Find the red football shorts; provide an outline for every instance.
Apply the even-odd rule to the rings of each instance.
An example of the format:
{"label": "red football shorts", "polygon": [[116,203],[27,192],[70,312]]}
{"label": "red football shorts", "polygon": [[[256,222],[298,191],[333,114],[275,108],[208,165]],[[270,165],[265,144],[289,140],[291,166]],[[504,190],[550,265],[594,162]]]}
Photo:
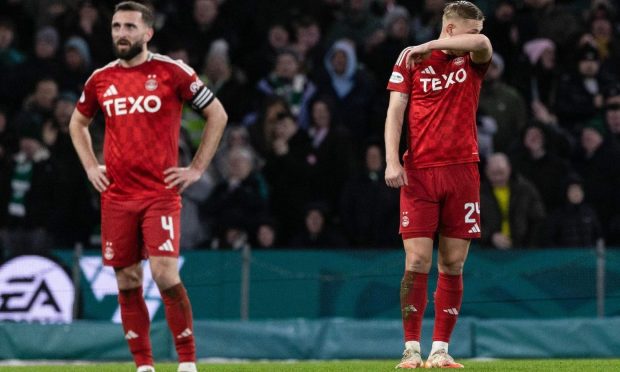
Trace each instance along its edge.
{"label": "red football shorts", "polygon": [[171,198],[156,198],[152,199],[122,201],[102,199],[101,208],[101,225],[102,253],[104,265],[116,267],[125,267],[136,263],[150,256],[159,256],[178,257],[179,253],[180,231],[180,215],[181,203],[179,199]]}
{"label": "red football shorts", "polygon": [[467,163],[437,167],[407,170],[408,185],[401,187],[400,200],[400,233],[403,239],[422,237],[434,238],[436,231],[446,237],[466,239],[480,238],[480,210],[479,206],[480,198],[480,178],[477,163]]}

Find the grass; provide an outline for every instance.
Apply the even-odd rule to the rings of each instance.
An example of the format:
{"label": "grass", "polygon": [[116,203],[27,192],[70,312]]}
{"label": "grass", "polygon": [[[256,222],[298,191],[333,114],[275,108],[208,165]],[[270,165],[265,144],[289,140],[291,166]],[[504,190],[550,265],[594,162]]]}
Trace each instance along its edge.
{"label": "grass", "polygon": [[[379,371],[393,371],[398,360],[376,361],[363,361],[315,361],[267,362],[223,363],[201,363],[198,367],[198,371],[218,371],[241,372],[245,371],[260,372],[303,372],[326,371],[340,372]],[[470,360],[461,361],[465,366],[466,370],[473,371],[503,372],[508,371],[531,371],[544,372],[548,371],[577,372],[595,372],[620,371],[620,359],[539,359],[537,360],[492,360],[488,361]],[[69,372],[76,371],[111,372],[132,372],[136,369],[131,363],[69,364],[53,364],[49,365],[41,364],[26,366],[0,366],[0,371],[24,372],[28,371],[45,372]],[[176,372],[176,364],[168,363],[156,364],[157,372]]]}

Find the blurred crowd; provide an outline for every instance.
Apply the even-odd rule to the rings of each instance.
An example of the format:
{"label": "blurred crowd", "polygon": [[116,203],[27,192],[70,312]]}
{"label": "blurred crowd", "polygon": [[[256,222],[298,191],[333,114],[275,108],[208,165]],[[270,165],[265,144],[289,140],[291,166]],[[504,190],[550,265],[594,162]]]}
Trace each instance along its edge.
{"label": "blurred crowd", "polygon": [[[182,60],[193,67],[228,110],[230,122],[210,170],[183,194],[181,245],[186,249],[236,249],[248,245],[257,248],[398,248],[402,244],[398,235],[399,193],[384,184],[383,128],[389,93],[384,89],[400,50],[438,37],[445,0],[153,0],[156,13],[155,38],[148,44],[152,50]],[[481,92],[478,123],[483,182],[480,206],[483,236],[478,245],[498,249],[541,247],[591,247],[602,237],[610,245],[620,246],[620,23],[618,3],[610,0],[490,0],[474,2],[487,14],[483,32],[491,39],[495,53]],[[76,245],[98,246],[98,196],[86,178],[68,135],[68,121],[83,85],[93,70],[114,59],[109,28],[113,2],[85,0],[4,0],[0,2],[0,241],[3,255]],[[183,113],[179,163],[188,165],[199,142],[205,120],[188,106]],[[102,161],[104,123],[100,114],[92,126],[94,146]]]}

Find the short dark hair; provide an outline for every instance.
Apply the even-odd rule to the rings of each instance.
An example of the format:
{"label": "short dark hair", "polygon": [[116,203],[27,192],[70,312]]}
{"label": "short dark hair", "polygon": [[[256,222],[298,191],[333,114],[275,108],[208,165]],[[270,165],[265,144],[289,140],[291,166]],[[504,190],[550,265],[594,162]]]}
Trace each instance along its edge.
{"label": "short dark hair", "polygon": [[460,18],[473,20],[484,21],[485,18],[483,13],[477,6],[472,3],[468,1],[458,0],[460,1],[456,1],[450,2],[444,7],[443,16],[449,18],[456,16]]}
{"label": "short dark hair", "polygon": [[136,11],[142,13],[142,18],[145,24],[149,27],[153,27],[155,18],[153,9],[151,6],[135,1],[123,1],[115,6],[114,12],[123,11]]}

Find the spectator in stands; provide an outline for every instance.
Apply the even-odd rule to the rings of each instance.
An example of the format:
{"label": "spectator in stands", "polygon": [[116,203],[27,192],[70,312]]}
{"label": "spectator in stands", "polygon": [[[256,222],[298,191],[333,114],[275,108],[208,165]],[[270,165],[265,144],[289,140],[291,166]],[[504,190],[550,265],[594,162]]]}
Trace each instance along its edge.
{"label": "spectator in stands", "polygon": [[242,148],[236,148],[229,152],[227,165],[224,178],[215,187],[206,202],[203,211],[213,227],[214,234],[218,237],[221,243],[230,242],[228,229],[239,228],[246,232],[255,229],[257,218],[267,215],[268,196],[263,177],[255,167],[256,162],[250,150]]}
{"label": "spectator in stands", "polygon": [[193,0],[193,7],[191,12],[179,12],[179,18],[172,20],[166,26],[164,30],[164,37],[161,43],[166,48],[171,46],[177,44],[176,35],[182,35],[188,48],[190,60],[190,65],[197,71],[203,71],[204,58],[212,42],[219,39],[223,39],[227,40],[229,44],[237,42],[234,30],[227,26],[226,22],[219,17],[220,0]]}
{"label": "spectator in stands", "polygon": [[12,111],[18,107],[23,97],[15,94],[16,87],[19,87],[15,78],[15,73],[20,65],[25,62],[26,56],[14,46],[15,30],[15,25],[10,19],[0,16],[0,102],[5,105]]}
{"label": "spectator in stands", "polygon": [[295,117],[301,127],[307,129],[310,121],[309,108],[310,101],[316,92],[316,86],[301,70],[301,62],[296,52],[291,49],[283,49],[278,52],[273,68],[269,75],[260,80],[257,86],[259,94],[263,96],[269,96],[273,95],[281,97],[286,101],[291,112]]}
{"label": "spectator in stands", "polygon": [[606,105],[616,104],[620,104],[620,80],[609,81],[606,85],[604,92],[604,99]]}
{"label": "spectator in stands", "polygon": [[309,187],[307,157],[310,150],[310,141],[306,132],[299,128],[292,115],[285,113],[280,113],[273,128],[268,134],[270,147],[265,159],[264,175],[270,187],[271,203],[271,210],[274,216],[277,216],[283,241],[288,241],[291,234],[297,226],[303,212],[303,206],[308,202],[310,192]]}
{"label": "spectator in stands", "polygon": [[369,52],[365,57],[369,69],[374,75],[375,79],[384,80],[391,75],[393,67],[393,61],[399,54],[402,50],[413,43],[410,30],[411,17],[406,8],[401,6],[393,6],[385,15],[383,19],[383,23],[386,34],[385,39]]}
{"label": "spectator in stands", "polygon": [[566,60],[573,48],[572,44],[577,38],[581,30],[581,24],[575,15],[565,6],[556,4],[556,0],[525,0],[517,15],[519,28],[519,33],[523,41],[528,41],[538,37],[552,40],[554,44],[558,47],[561,60]]}
{"label": "spectator in stands", "polygon": [[525,126],[527,118],[527,109],[523,98],[519,92],[514,88],[502,81],[502,76],[504,69],[504,59],[498,54],[494,52],[491,63],[486,73],[480,95],[479,108],[487,115],[495,119],[497,126],[497,131],[493,138],[493,146],[495,151],[502,152],[506,152],[510,150],[518,136]]}
{"label": "spectator in stands", "polygon": [[342,124],[347,129],[356,143],[362,143],[371,132],[369,120],[374,106],[373,96],[375,92],[375,85],[374,78],[359,65],[354,46],[350,41],[342,39],[334,43],[325,56],[324,61],[325,73],[322,74],[318,84],[319,90],[322,95],[327,95],[333,100],[335,109],[334,114],[335,121]]}
{"label": "spectator in stands", "polygon": [[[215,186],[216,182],[211,172],[207,171],[202,173],[201,177],[194,183],[188,187],[182,194],[181,224],[180,241],[180,245],[181,249],[186,249],[207,248],[209,241],[212,237],[212,232],[209,225],[207,217],[201,211]],[[193,154],[192,150],[187,132],[182,130],[179,143],[179,166],[186,166],[191,163]]]}
{"label": "spectator in stands", "polygon": [[485,162],[488,157],[495,152],[494,149],[493,138],[497,131],[497,123],[495,119],[489,115],[487,115],[485,111],[479,108],[476,115],[476,120],[478,143],[478,151],[480,156],[481,162]]}
{"label": "spectator in stands", "polygon": [[303,228],[289,241],[289,246],[297,248],[343,248],[347,247],[347,243],[345,239],[334,227],[327,216],[329,215],[328,207],[320,203],[312,203],[306,206],[304,217],[304,223]]}
{"label": "spectator in stands", "polygon": [[20,127],[19,136],[19,151],[0,173],[0,237],[3,247],[7,250],[3,256],[33,252],[38,253],[45,253],[51,246],[51,240],[48,233],[53,203],[54,192],[50,186],[54,181],[55,175],[48,149],[43,145],[41,127],[31,126]]}
{"label": "spectator in stands", "polygon": [[385,168],[383,152],[379,144],[371,142],[366,146],[364,166],[361,172],[350,177],[343,190],[340,207],[340,220],[350,242],[357,247],[380,248],[384,247],[395,248],[401,245],[399,237],[393,230],[393,226],[399,226],[399,191],[389,188],[384,181],[383,173]]}
{"label": "spectator in stands", "polygon": [[49,186],[54,192],[52,215],[49,229],[56,247],[71,248],[77,243],[81,243],[85,246],[89,244],[89,239],[98,218],[93,205],[93,197],[88,179],[72,144],[69,132],[69,122],[78,97],[72,92],[62,92],[57,99],[52,120],[45,122],[43,128],[43,141],[51,151],[51,161],[54,167],[54,181]]}
{"label": "spectator in stands", "polygon": [[620,103],[613,103],[606,106],[605,115],[608,132],[609,131],[611,139],[618,145],[620,145]]}
{"label": "spectator in stands", "polygon": [[248,88],[245,83],[245,79],[235,70],[231,64],[229,50],[229,45],[224,39],[220,39],[213,42],[206,57],[204,73],[206,77],[206,83],[209,88],[219,98],[223,105],[227,110],[229,117],[229,121],[233,123],[240,123],[245,114],[250,110],[250,103],[247,97]]}
{"label": "spectator in stands", "polygon": [[[556,54],[556,45],[549,39],[540,38],[531,40],[524,44],[523,51],[527,59],[528,67],[522,70],[516,71],[517,75],[515,81],[522,93],[528,103],[532,105],[543,105],[546,109],[553,108],[555,102],[555,98],[559,76]],[[536,116],[536,107],[532,107],[535,118]]]}
{"label": "spectator in stands", "polygon": [[563,205],[566,199],[564,191],[568,175],[572,172],[569,162],[563,159],[553,152],[551,141],[547,139],[552,135],[545,126],[534,124],[527,127],[523,132],[521,142],[517,148],[512,160],[514,170],[525,177],[535,185],[545,205],[546,210],[551,211],[556,209]]}
{"label": "spectator in stands", "polygon": [[190,65],[190,58],[188,50],[188,47],[183,43],[178,43],[178,44],[171,46],[173,47],[168,48],[166,55],[175,60],[180,60],[185,63],[185,64]]}
{"label": "spectator in stands", "polygon": [[333,108],[332,101],[326,97],[315,99],[311,106],[312,124],[308,132],[311,143],[310,150],[306,158],[307,163],[310,198],[314,200],[320,200],[328,204],[331,210],[335,210],[338,203],[343,186],[350,172],[349,170],[353,163],[353,156],[350,137],[348,131],[333,125]]}
{"label": "spectator in stands", "polygon": [[504,74],[504,80],[510,83],[513,82],[514,73],[518,66],[521,43],[516,14],[516,6],[514,0],[498,0],[492,15],[485,21],[484,32],[492,41],[494,50],[496,53],[504,58],[505,65]]}
{"label": "spectator in stands", "polygon": [[111,18],[102,6],[93,0],[81,0],[77,8],[77,14],[68,11],[67,16],[71,18],[66,20],[68,24],[63,33],[64,37],[73,36],[79,36],[89,45],[94,66],[103,66],[113,59],[111,48],[97,46],[109,46],[112,42],[111,36],[109,30]]}
{"label": "spectator in stands", "polygon": [[279,241],[278,230],[277,226],[274,220],[270,218],[266,218],[258,223],[258,227],[256,228],[255,233],[251,241],[252,247],[259,249],[270,249],[277,248],[281,247],[281,242]]}
{"label": "spectator in stands", "polygon": [[416,45],[424,43],[437,38],[440,34],[442,22],[443,10],[446,4],[447,0],[425,0],[423,10],[413,18],[413,26],[414,44]]}
{"label": "spectator in stands", "polygon": [[5,70],[9,69],[24,62],[26,56],[13,45],[15,37],[15,25],[10,19],[4,18],[0,18],[0,69]]}
{"label": "spectator in stands", "polygon": [[600,73],[600,57],[597,49],[587,43],[586,45],[580,48],[578,52],[578,62],[576,71],[563,75],[559,82],[555,109],[560,125],[572,131],[577,131],[576,126],[582,126],[596,115],[603,105],[603,78]]}
{"label": "spectator in stands", "polygon": [[481,205],[480,205],[482,229],[481,246],[492,247],[504,250],[516,248],[529,248],[538,246],[540,243],[543,223],[546,216],[543,203],[534,185],[519,175],[512,172],[510,161],[504,153],[496,153],[488,158],[485,170],[487,180],[482,184],[481,191]]}
{"label": "spectator in stands", "polygon": [[0,169],[3,169],[3,165],[12,157],[13,153],[17,151],[17,139],[13,129],[9,124],[6,110],[0,106]]}
{"label": "spectator in stands", "polygon": [[565,199],[564,204],[555,210],[549,217],[546,224],[545,245],[547,246],[568,248],[577,247],[594,247],[598,239],[602,238],[602,230],[597,216],[594,210],[591,206],[584,202],[584,192],[582,182],[580,178],[573,176],[568,179],[566,190],[563,195]]}
{"label": "spectator in stands", "polygon": [[373,43],[377,32],[383,32],[381,22],[381,20],[374,16],[370,10],[370,1],[366,0],[346,0],[344,4],[344,9],[342,18],[336,21],[332,26],[328,34],[328,41],[333,42],[337,40],[344,39],[352,40],[354,44],[364,50],[368,45]]}
{"label": "spectator in stands", "polygon": [[249,128],[250,137],[253,148],[263,157],[267,156],[272,150],[272,144],[275,127],[280,117],[285,114],[290,115],[290,111],[286,102],[283,98],[276,96],[267,96],[263,101],[258,113],[248,114],[244,120],[244,125]]}
{"label": "spectator in stands", "polygon": [[92,61],[90,52],[90,48],[87,43],[83,38],[77,36],[73,36],[64,44],[64,59],[63,70],[59,82],[60,89],[73,92],[77,94],[81,93],[84,84],[89,77],[92,70]]}
{"label": "spectator in stands", "polygon": [[254,161],[253,168],[256,169],[261,169],[263,164],[263,160],[252,147],[248,130],[246,127],[240,126],[227,126],[222,138],[221,142],[212,162],[213,166],[210,172],[217,178],[221,178],[225,177],[227,171],[229,154],[236,149],[243,149],[251,152]]}
{"label": "spectator in stands", "polygon": [[53,79],[45,78],[37,82],[35,90],[24,102],[23,109],[16,115],[15,122],[15,128],[19,131],[27,127],[37,127],[39,131],[42,131],[43,123],[51,119],[56,99],[58,95],[58,85]]}
{"label": "spectator in stands", "polygon": [[616,37],[614,30],[614,25],[610,14],[603,13],[598,15],[595,11],[589,21],[589,34],[584,35],[585,41],[596,47],[600,56],[601,62],[601,69],[605,74],[618,76],[620,72],[618,66],[620,63],[620,42]]}
{"label": "spectator in stands", "polygon": [[36,82],[44,78],[49,77],[57,81],[61,78],[62,64],[58,57],[58,50],[60,38],[58,32],[52,27],[48,26],[37,31],[35,39],[33,55],[17,68],[11,84],[11,94],[16,95],[18,99],[22,99],[35,87]]}
{"label": "spectator in stands", "polygon": [[617,231],[611,231],[612,221],[616,221],[620,208],[620,152],[617,146],[611,141],[605,139],[605,130],[602,123],[592,120],[582,131],[581,136],[580,147],[573,161],[576,170],[582,178],[585,194],[585,201],[593,206],[600,220],[605,238],[609,239],[612,235],[617,237]]}
{"label": "spectator in stands", "polygon": [[254,84],[262,78],[270,73],[270,69],[276,64],[276,60],[280,51],[290,47],[291,36],[285,24],[277,22],[271,25],[267,32],[265,42],[253,53],[249,53],[243,61],[243,67],[247,74],[249,84]]}
{"label": "spectator in stands", "polygon": [[295,41],[290,47],[297,52],[304,64],[306,71],[311,72],[319,68],[322,62],[325,51],[322,41],[322,32],[317,20],[309,16],[305,16],[293,23],[295,37]]}

